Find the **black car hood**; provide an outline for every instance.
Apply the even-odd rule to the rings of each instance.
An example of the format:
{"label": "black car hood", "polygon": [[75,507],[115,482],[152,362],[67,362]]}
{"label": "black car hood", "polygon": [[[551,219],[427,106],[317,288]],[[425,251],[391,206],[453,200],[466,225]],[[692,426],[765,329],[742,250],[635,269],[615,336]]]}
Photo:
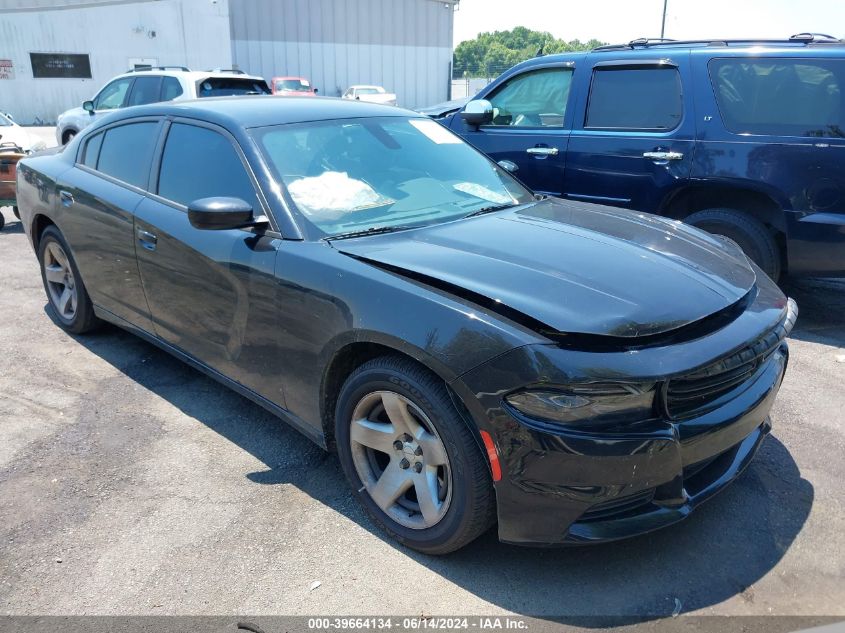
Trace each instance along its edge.
{"label": "black car hood", "polygon": [[442,282],[445,287],[488,299],[489,305],[501,306],[505,313],[516,311],[559,332],[631,338],[665,333],[701,320],[741,301],[755,284],[756,274],[738,247],[681,223],[652,215],[576,202],[549,199],[510,210],[458,221],[400,232],[332,242],[335,248],[348,255],[421,279]]}

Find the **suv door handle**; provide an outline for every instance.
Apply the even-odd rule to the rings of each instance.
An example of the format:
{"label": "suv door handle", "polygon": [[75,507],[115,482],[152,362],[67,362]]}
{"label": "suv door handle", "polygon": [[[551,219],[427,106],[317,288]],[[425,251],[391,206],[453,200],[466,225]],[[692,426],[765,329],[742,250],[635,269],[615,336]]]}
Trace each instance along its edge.
{"label": "suv door handle", "polygon": [[683,153],[670,151],[652,151],[643,153],[643,157],[655,161],[670,161],[683,159],[684,155]]}
{"label": "suv door handle", "polygon": [[138,239],[142,246],[148,250],[154,251],[156,248],[157,240],[157,236],[147,231],[139,229],[137,232]]}
{"label": "suv door handle", "polygon": [[527,153],[532,155],[547,156],[553,156],[558,155],[559,151],[557,147],[531,147],[526,150]]}
{"label": "suv door handle", "polygon": [[59,195],[62,206],[66,207],[70,207],[74,204],[74,200],[73,195],[69,192],[64,190],[60,190]]}

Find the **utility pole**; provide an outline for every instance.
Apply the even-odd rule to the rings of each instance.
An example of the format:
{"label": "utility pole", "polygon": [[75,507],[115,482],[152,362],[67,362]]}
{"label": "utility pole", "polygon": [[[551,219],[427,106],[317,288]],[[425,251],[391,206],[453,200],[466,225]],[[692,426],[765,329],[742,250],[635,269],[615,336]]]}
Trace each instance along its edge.
{"label": "utility pole", "polygon": [[661,39],[664,39],[666,17],[668,0],[664,0],[663,7],[662,23],[661,30],[661,36],[660,34]]}

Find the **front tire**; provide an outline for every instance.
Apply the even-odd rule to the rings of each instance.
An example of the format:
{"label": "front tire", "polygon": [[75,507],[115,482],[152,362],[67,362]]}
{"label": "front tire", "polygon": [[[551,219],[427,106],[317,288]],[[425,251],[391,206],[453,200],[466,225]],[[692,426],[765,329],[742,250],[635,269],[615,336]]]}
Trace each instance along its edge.
{"label": "front tire", "polygon": [[50,226],[42,233],[38,247],[38,254],[43,282],[48,301],[49,308],[55,319],[64,330],[76,334],[82,334],[96,329],[101,323],[94,313],[93,306],[70,250],[59,230],[54,226]]}
{"label": "front tire", "polygon": [[781,275],[781,262],[780,251],[772,234],[759,220],[737,209],[719,209],[707,209],[694,213],[686,218],[685,222],[711,233],[728,237],[739,245],[748,257],[753,261],[770,277],[777,282]]}
{"label": "front tire", "polygon": [[442,381],[411,360],[396,356],[384,356],[368,362],[353,372],[343,385],[338,400],[335,419],[335,437],[341,464],[355,495],[379,527],[402,544],[426,554],[444,554],[462,548],[494,524],[495,512],[494,493],[488,466],[469,428],[456,409]]}

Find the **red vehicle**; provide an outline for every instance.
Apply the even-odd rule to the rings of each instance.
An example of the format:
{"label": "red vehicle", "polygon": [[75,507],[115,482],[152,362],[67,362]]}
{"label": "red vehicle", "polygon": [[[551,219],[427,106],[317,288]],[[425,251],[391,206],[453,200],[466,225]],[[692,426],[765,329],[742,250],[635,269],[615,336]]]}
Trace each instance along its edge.
{"label": "red vehicle", "polygon": [[316,96],[318,90],[310,85],[309,80],[299,77],[288,76],[286,77],[273,77],[271,83],[272,94],[282,96]]}

